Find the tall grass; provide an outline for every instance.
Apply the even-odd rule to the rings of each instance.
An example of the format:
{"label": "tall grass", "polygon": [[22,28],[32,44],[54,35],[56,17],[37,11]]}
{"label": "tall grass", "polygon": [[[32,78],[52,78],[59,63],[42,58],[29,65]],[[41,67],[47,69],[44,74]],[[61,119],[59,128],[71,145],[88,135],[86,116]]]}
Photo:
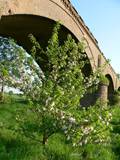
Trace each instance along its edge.
{"label": "tall grass", "polygon": [[[18,127],[19,125],[17,121],[16,120],[16,116],[18,112],[22,111],[28,107],[27,103],[23,97],[15,96],[10,97],[12,100],[6,103],[0,104],[0,160],[120,160],[120,153],[119,155],[120,147],[120,107],[118,106],[114,106],[112,110],[113,114],[113,121],[112,119],[113,130],[111,133],[111,138],[112,140],[111,145],[106,146],[102,145],[89,144],[78,148],[74,148],[70,143],[69,145],[66,141],[64,136],[60,134],[55,134],[51,136],[46,146],[43,146],[40,142],[30,138],[20,132]],[[30,118],[30,113],[26,113]]]}

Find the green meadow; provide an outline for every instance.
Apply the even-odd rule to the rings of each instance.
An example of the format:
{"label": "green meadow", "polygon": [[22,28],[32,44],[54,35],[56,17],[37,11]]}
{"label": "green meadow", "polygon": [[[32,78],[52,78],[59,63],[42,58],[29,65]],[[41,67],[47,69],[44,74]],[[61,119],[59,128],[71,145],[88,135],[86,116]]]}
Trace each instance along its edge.
{"label": "green meadow", "polygon": [[[61,134],[53,134],[50,138],[48,142],[45,146],[41,143],[41,136],[43,135],[35,135],[36,138],[29,136],[29,132],[32,132],[32,130],[35,126],[35,124],[32,124],[32,118],[34,118],[35,117],[31,114],[33,113],[29,113],[25,110],[29,107],[29,104],[25,99],[24,97],[16,95],[7,95],[6,98],[5,102],[0,104],[0,160],[86,160],[119,160],[120,158],[120,152],[119,154],[120,148],[120,107],[118,106],[113,106],[112,110],[113,114],[113,118],[111,122],[113,129],[111,132],[111,144],[104,146],[105,145],[93,144],[87,144],[86,146],[82,147],[74,148],[71,144],[67,143],[65,137]],[[31,125],[26,124],[28,129],[27,134],[26,136],[26,133],[21,131],[20,123],[17,119],[18,114],[23,114],[21,113],[25,113],[25,115],[31,123]]]}

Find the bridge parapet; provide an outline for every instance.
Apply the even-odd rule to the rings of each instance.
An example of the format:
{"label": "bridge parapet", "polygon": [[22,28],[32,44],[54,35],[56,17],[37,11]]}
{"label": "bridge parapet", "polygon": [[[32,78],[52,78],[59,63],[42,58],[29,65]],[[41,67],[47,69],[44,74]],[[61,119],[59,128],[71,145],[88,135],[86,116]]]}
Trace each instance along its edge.
{"label": "bridge parapet", "polygon": [[61,1],[70,12],[73,17],[77,20],[80,25],[82,25],[85,30],[91,38],[98,48],[99,48],[98,43],[98,42],[91,32],[89,28],[86,26],[84,21],[77,11],[74,7],[69,0],[61,0]]}

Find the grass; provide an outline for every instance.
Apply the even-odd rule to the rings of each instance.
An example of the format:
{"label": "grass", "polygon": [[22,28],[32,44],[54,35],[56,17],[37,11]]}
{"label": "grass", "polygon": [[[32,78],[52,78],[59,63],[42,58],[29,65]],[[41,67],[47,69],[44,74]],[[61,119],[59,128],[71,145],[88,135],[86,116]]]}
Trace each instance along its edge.
{"label": "grass", "polygon": [[[11,97],[11,102],[2,104],[0,104],[0,160],[58,160],[56,159],[63,160],[70,160],[70,156],[72,151],[72,147],[65,143],[64,137],[61,135],[54,135],[54,136],[50,138],[49,143],[45,146],[44,146],[38,142],[27,137],[18,130],[19,123],[18,122],[16,119],[17,115],[17,113],[19,113],[26,109],[28,106],[28,104],[20,98],[16,96],[17,97]],[[29,119],[32,115],[29,113],[25,113],[29,115],[28,118]]]}
{"label": "grass", "polygon": [[[112,119],[113,130],[111,134],[112,140],[112,145],[110,146],[96,145],[90,144],[80,148],[74,148],[69,144],[66,143],[65,138],[63,135],[59,134],[55,134],[49,138],[48,145],[44,146],[41,143],[30,138],[24,134],[19,129],[19,124],[17,120],[16,121],[17,113],[20,113],[28,107],[28,105],[24,99],[23,97],[14,96],[6,97],[12,99],[8,101],[3,104],[0,104],[0,160],[119,160],[120,158],[119,152],[120,150],[120,110],[119,106],[114,107],[112,111],[113,111],[113,121]],[[32,113],[27,113],[26,111],[26,115],[30,121],[31,116],[32,118]],[[32,132],[32,125],[36,126],[34,125],[36,124],[28,124],[30,125],[30,129]],[[40,138],[42,136],[40,135],[36,135]]]}
{"label": "grass", "polygon": [[116,156],[116,159],[119,160],[120,160],[120,106],[118,105],[119,106],[115,106],[112,111],[113,113],[113,119],[111,123],[112,123],[113,129],[111,136],[112,136],[112,149]]}

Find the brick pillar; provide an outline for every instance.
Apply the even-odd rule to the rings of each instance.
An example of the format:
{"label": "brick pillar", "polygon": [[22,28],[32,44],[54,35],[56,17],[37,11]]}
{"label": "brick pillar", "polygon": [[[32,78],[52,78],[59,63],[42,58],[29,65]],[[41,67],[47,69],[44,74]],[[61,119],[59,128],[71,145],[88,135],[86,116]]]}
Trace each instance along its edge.
{"label": "brick pillar", "polygon": [[99,98],[101,102],[107,103],[108,99],[108,85],[104,84],[101,83],[99,87]]}

